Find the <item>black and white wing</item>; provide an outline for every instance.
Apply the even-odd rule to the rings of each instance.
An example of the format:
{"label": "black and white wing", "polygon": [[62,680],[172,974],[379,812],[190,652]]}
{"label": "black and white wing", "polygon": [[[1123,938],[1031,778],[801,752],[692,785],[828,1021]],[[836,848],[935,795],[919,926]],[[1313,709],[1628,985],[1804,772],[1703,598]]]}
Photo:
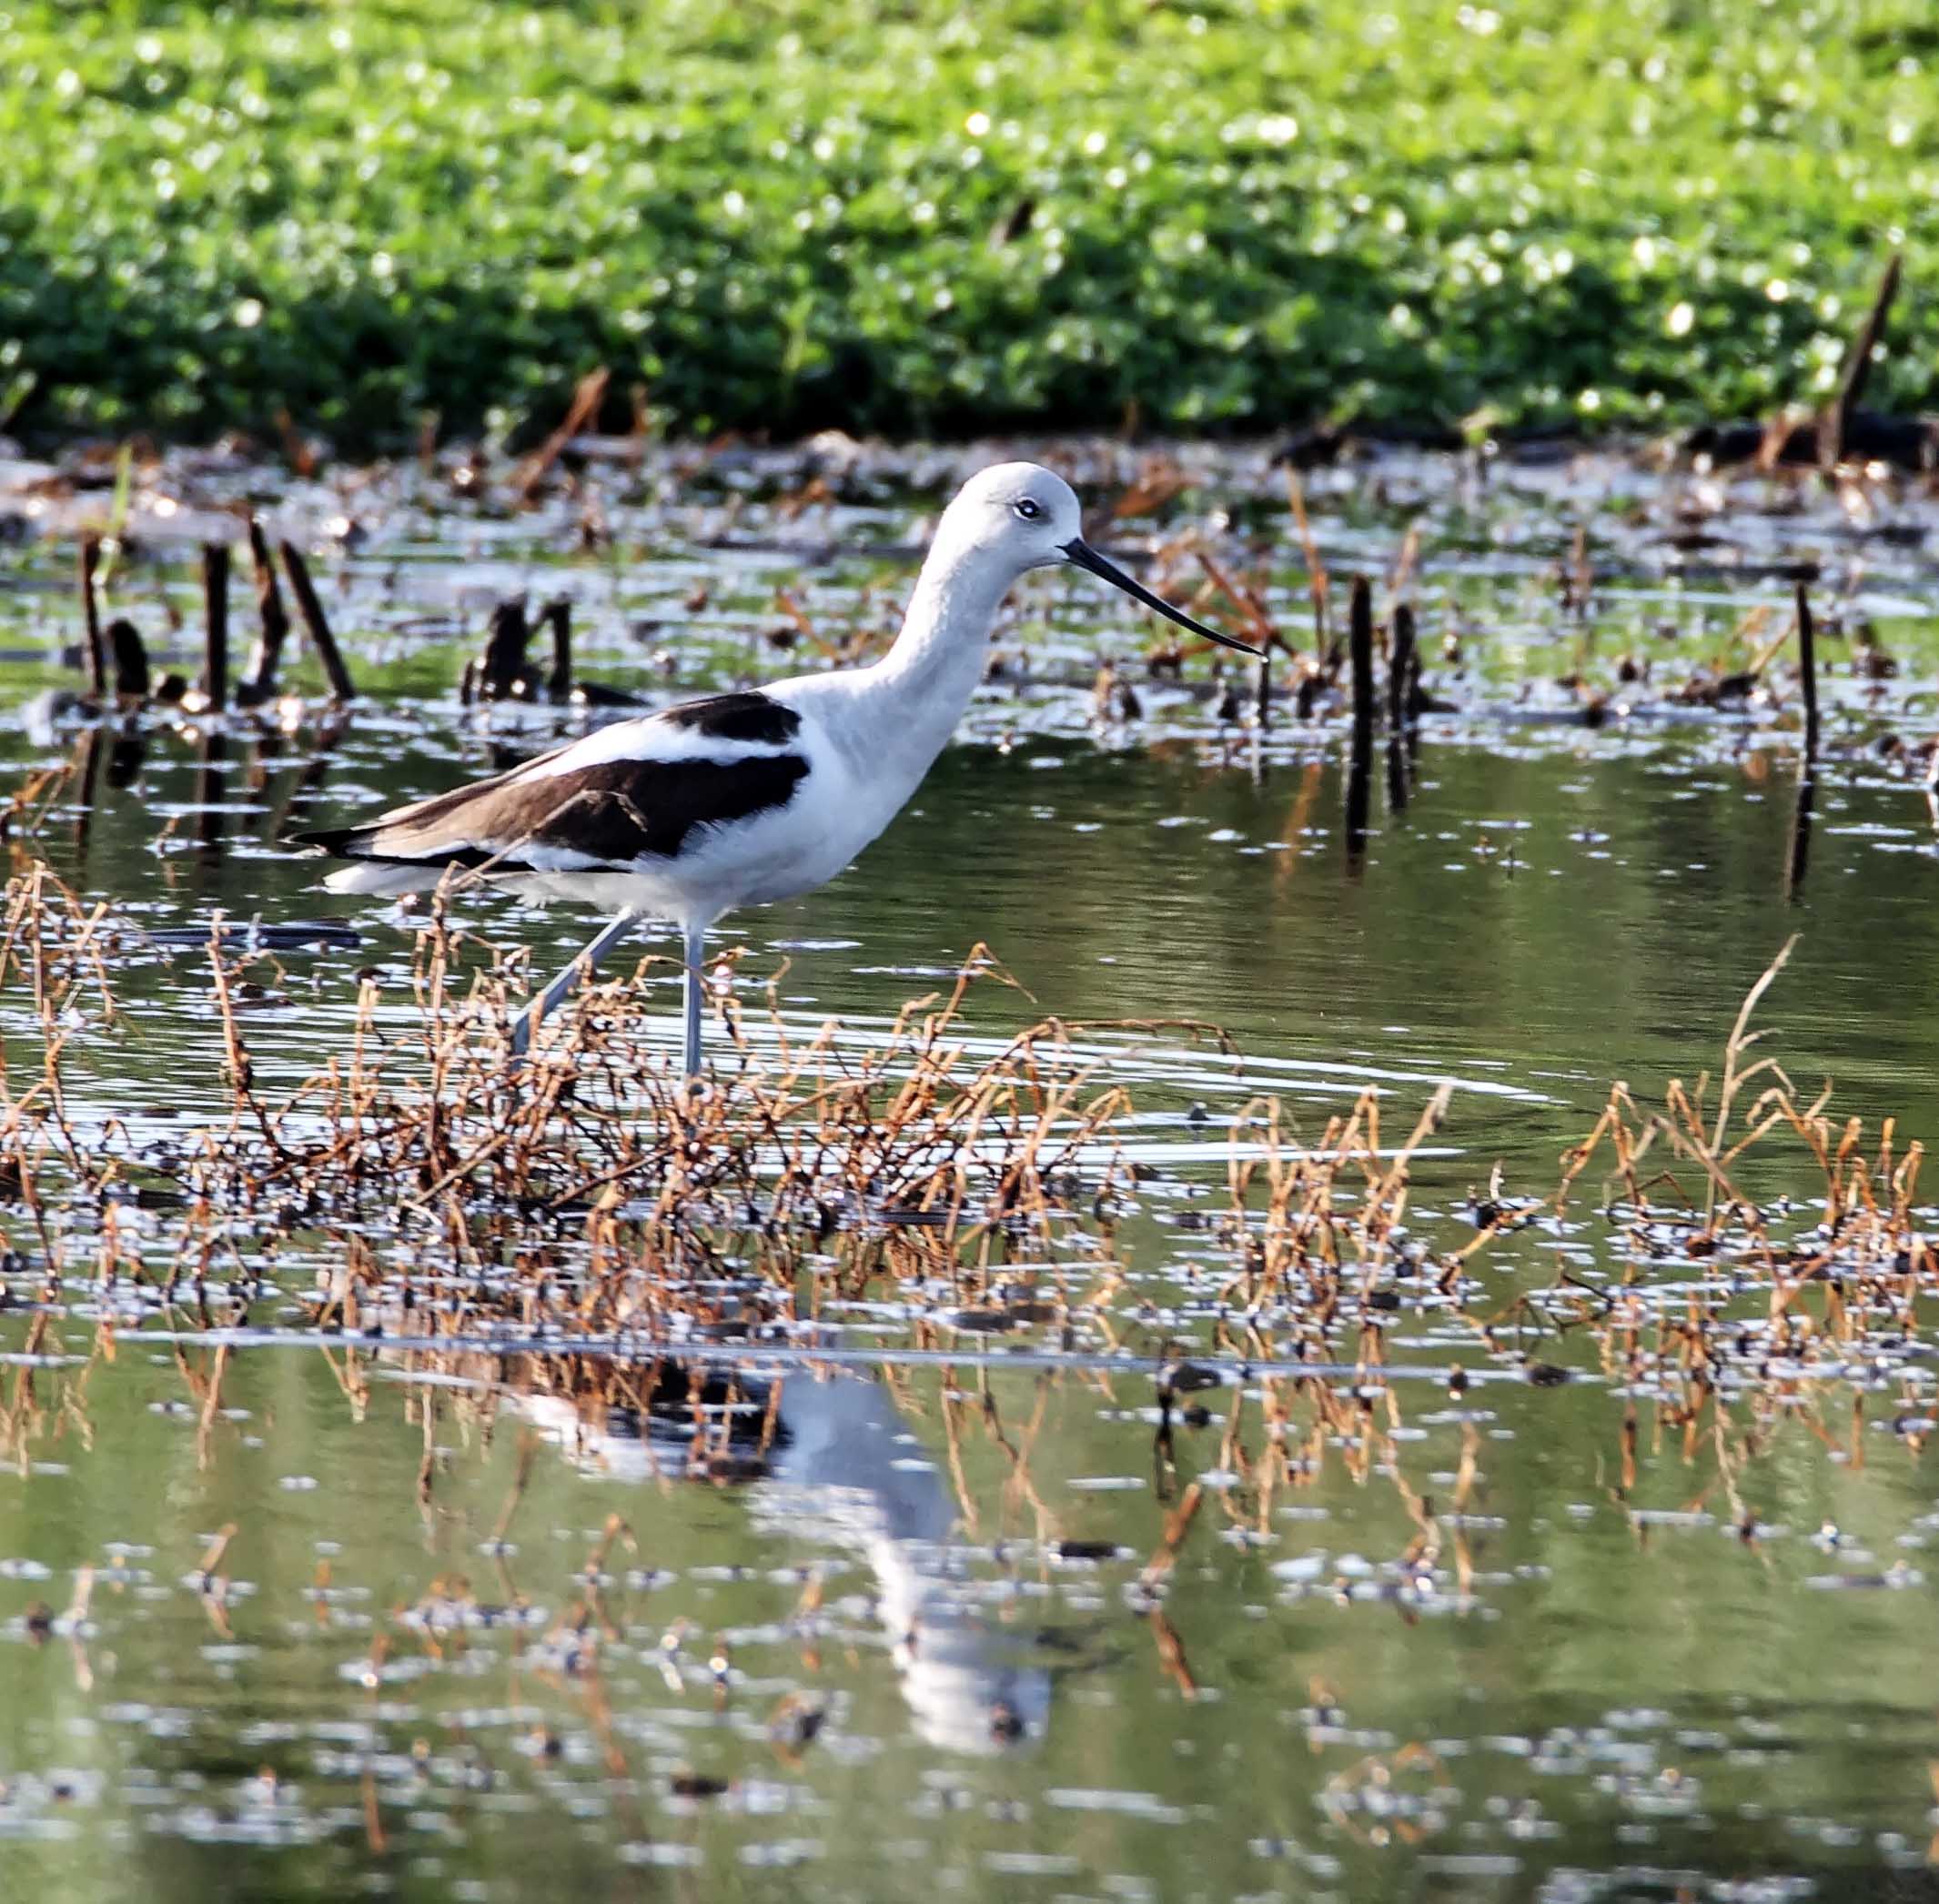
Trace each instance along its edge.
{"label": "black and white wing", "polygon": [[360,825],[297,834],[292,841],[344,860],[439,874],[445,868],[490,868],[497,874],[626,870],[644,861],[673,861],[706,830],[787,806],[810,765],[798,745],[802,716],[783,702],[761,692],[736,692],[686,703],[602,729],[495,777],[397,808]]}

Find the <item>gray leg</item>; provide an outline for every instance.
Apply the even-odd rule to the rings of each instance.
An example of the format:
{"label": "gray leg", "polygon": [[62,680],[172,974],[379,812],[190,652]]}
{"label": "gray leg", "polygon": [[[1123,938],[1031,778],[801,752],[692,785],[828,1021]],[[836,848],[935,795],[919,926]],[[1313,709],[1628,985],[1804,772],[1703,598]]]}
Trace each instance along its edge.
{"label": "gray leg", "polygon": [[684,1075],[689,1082],[699,1079],[702,1069],[702,1020],[704,978],[703,971],[705,926],[690,924],[683,930],[685,1027]]}
{"label": "gray leg", "polygon": [[522,1056],[529,1047],[534,1030],[577,982],[582,966],[590,976],[604,955],[634,927],[638,916],[631,911],[621,911],[562,970],[520,1017],[512,1033],[511,1051],[514,1056]]}

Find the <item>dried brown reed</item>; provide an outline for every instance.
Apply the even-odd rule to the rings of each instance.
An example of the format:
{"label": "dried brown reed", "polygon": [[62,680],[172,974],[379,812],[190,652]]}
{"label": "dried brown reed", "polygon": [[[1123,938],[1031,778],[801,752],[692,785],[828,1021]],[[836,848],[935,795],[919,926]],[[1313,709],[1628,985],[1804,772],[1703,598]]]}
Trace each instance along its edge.
{"label": "dried brown reed", "polygon": [[[86,905],[36,861],[10,882],[0,914],[0,992],[26,992],[40,1023],[38,1068],[0,1058],[0,1156],[31,1213],[50,1172],[69,1199],[107,1211],[135,1194],[175,1201],[215,1234],[392,1220],[460,1239],[485,1217],[585,1245],[573,1305],[579,1326],[613,1326],[651,1299],[619,1292],[641,1274],[696,1273],[751,1249],[768,1278],[785,1282],[836,1233],[867,1239],[852,1274],[823,1276],[816,1289],[843,1295],[894,1260],[903,1274],[946,1275],[955,1301],[979,1301],[992,1269],[1027,1235],[1130,1193],[1112,1130],[1126,1101],[1078,1037],[1159,1027],[1036,1022],[1006,1040],[976,1039],[964,1012],[972,988],[1010,982],[979,947],[944,990],[912,1001],[866,1043],[832,1023],[803,1038],[779,1012],[775,975],[762,1007],[744,1005],[726,961],[714,978],[716,1083],[695,1092],[682,1083],[644,987],[624,980],[587,989],[551,1021],[531,1062],[509,1052],[527,962],[457,930],[436,906],[416,944],[409,1003],[400,1008],[366,977],[341,1053],[291,1089],[273,1092],[259,1080],[251,998],[279,994],[281,965],[215,921],[207,956],[228,1110],[157,1138],[115,1114],[70,1118],[65,1068],[86,1029],[117,1023],[106,905]],[[226,1244],[178,1247],[165,1277],[196,1280]],[[116,1248],[111,1220],[101,1228],[104,1270]],[[1207,1027],[1173,1025],[1173,1034],[1216,1036]]]}
{"label": "dried brown reed", "polygon": [[[1809,1094],[1798,1087],[1775,1058],[1751,1056],[1764,1033],[1751,1027],[1757,1007],[1790,957],[1794,940],[1786,944],[1746,995],[1726,1045],[1721,1074],[1669,1082],[1660,1109],[1645,1109],[1624,1083],[1616,1083],[1589,1135],[1567,1154],[1553,1208],[1560,1218],[1591,1162],[1607,1163],[1605,1211],[1623,1225],[1630,1246],[1626,1285],[1641,1281],[1650,1264],[1671,1256],[1718,1265],[1764,1291],[1772,1320],[1793,1309],[1810,1288],[1819,1286],[1843,1313],[1826,1320],[1845,1339],[1867,1326],[1864,1312],[1882,1305],[1910,1325],[1915,1296],[1939,1285],[1939,1264],[1920,1226],[1914,1202],[1924,1144],[1899,1144],[1895,1119],[1884,1118],[1875,1142],[1867,1143],[1862,1119],[1830,1114],[1831,1085]],[[1752,1170],[1782,1191],[1760,1194],[1750,1175]],[[1808,1223],[1796,1221],[1800,1205],[1814,1214]]]}
{"label": "dried brown reed", "polygon": [[[419,939],[407,1005],[364,982],[344,1051],[291,1089],[263,1084],[251,1000],[278,992],[273,958],[211,936],[208,997],[230,1093],[227,1112],[153,1126],[88,1103],[68,1074],[93,1038],[148,1034],[115,996],[122,927],[27,861],[0,903],[0,1001],[39,1025],[0,1053],[0,1185],[50,1297],[77,1278],[143,1314],[166,1305],[203,1324],[240,1320],[281,1253],[324,1271],[309,1308],[316,1325],[457,1345],[489,1328],[616,1343],[647,1362],[674,1341],[716,1345],[715,1361],[767,1325],[801,1325],[884,1290],[918,1293],[909,1345],[975,1356],[989,1334],[1045,1325],[1060,1348],[1243,1365],[1261,1375],[1256,1438],[1232,1410],[1223,1458],[1246,1485],[1220,1496],[1221,1512],[1260,1527],[1276,1487],[1299,1485],[1331,1445],[1368,1473],[1400,1408],[1387,1347],[1397,1315],[1468,1330],[1484,1357],[1540,1379],[1531,1347],[1587,1331],[1609,1375],[1657,1381],[1680,1416],[1772,1365],[1788,1381],[1838,1374],[1887,1325],[1905,1338],[1939,1274],[1915,1210],[1921,1147],[1833,1116],[1758,1050],[1753,1015],[1784,962],[1782,953],[1743,1002],[1717,1077],[1670,1082],[1656,1110],[1619,1083],[1540,1204],[1490,1192],[1459,1214],[1444,1165],[1431,1165],[1439,1208],[1422,1216],[1414,1188],[1452,1099],[1445,1087],[1391,1140],[1392,1106],[1372,1091],[1304,1139],[1276,1100],[1250,1100],[1233,1117],[1216,1304],[1196,1341],[1170,1345],[1130,1281],[1120,1218],[1144,1194],[1122,1140],[1127,1098],[1081,1028],[1045,1018],[1005,1041],[975,1036],[967,1005],[979,988],[1008,982],[979,949],[944,989],[912,1002],[868,1043],[830,1026],[806,1037],[731,974],[716,978],[718,1083],[696,1094],[676,1082],[646,986],[621,981],[583,990],[522,1068],[507,1053],[524,966],[433,914]],[[1567,1257],[1541,1286],[1541,1236],[1611,1235],[1615,1267],[1589,1279]],[[1490,1311],[1474,1259],[1517,1234],[1520,1276]],[[1172,1431],[1192,1382],[1165,1375],[1161,1481]],[[1426,1552],[1444,1545],[1430,1507],[1409,1508]]]}

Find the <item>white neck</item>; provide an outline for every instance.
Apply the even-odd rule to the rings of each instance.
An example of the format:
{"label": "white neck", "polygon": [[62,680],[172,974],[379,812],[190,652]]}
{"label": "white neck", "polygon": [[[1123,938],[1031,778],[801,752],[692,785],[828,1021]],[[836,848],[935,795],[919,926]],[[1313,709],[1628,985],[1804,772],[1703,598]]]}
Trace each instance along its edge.
{"label": "white neck", "polygon": [[951,736],[985,670],[990,630],[1014,577],[1006,566],[975,559],[975,552],[947,549],[934,546],[917,580],[900,634],[885,657],[852,675],[854,710],[864,719],[872,777],[888,792],[898,784],[897,806],[913,791]]}

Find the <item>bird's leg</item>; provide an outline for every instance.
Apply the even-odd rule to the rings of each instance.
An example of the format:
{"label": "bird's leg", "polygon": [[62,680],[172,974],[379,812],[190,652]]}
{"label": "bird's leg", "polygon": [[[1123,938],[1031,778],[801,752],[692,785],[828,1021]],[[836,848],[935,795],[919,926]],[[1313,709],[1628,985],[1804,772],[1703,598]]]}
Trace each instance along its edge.
{"label": "bird's leg", "polygon": [[637,915],[629,910],[619,912],[562,970],[533,1001],[514,1027],[511,1041],[511,1054],[523,1057],[538,1024],[572,988],[583,965],[589,975],[595,971],[601,958],[635,926]]}
{"label": "bird's leg", "polygon": [[700,1079],[702,1069],[702,1033],[703,993],[704,926],[689,925],[683,931],[684,988],[684,1078],[691,1083]]}

